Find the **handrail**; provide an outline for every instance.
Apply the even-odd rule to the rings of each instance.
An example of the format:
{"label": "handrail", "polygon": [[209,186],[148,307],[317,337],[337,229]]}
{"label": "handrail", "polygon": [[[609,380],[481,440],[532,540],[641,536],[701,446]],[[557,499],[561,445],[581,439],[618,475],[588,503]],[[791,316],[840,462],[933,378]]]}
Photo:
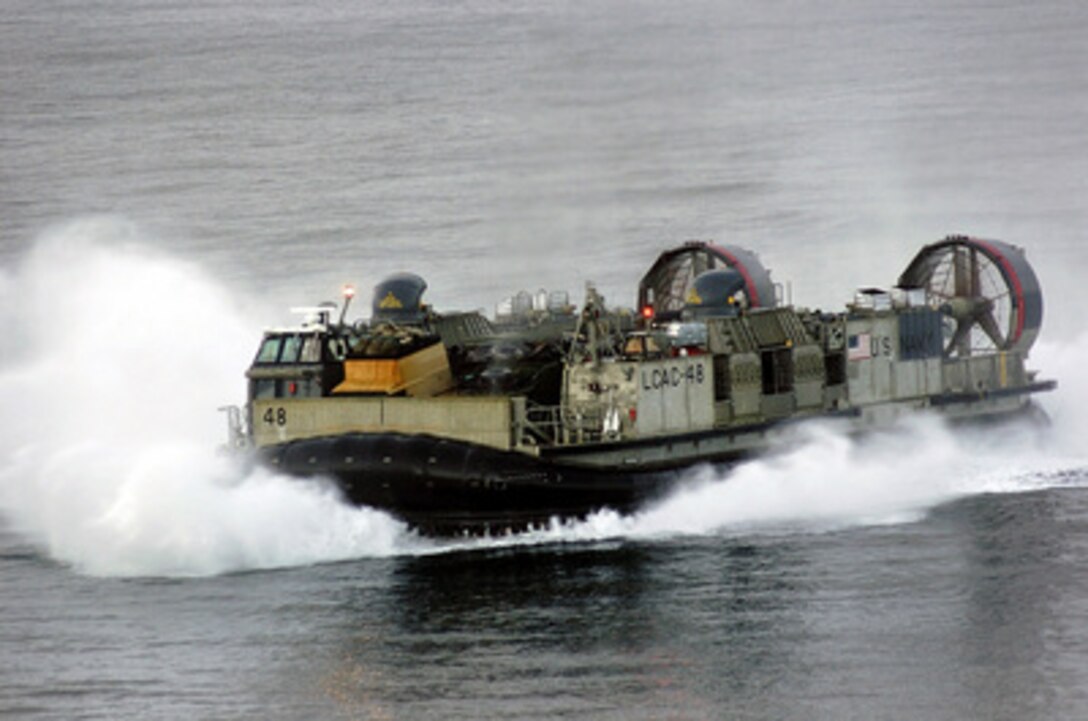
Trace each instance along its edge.
{"label": "handrail", "polygon": [[235,405],[228,405],[217,408],[218,411],[226,413],[228,429],[228,441],[224,449],[231,450],[243,449],[250,445],[250,439],[247,418],[240,407]]}
{"label": "handrail", "polygon": [[560,446],[601,440],[607,408],[602,404],[550,405],[537,404],[520,397],[516,402],[514,415],[515,445]]}

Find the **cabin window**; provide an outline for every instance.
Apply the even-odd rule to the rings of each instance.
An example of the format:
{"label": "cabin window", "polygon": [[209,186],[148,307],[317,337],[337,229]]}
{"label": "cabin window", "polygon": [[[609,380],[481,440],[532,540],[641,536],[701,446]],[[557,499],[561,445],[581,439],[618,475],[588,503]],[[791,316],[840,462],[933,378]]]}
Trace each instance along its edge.
{"label": "cabin window", "polygon": [[259,363],[275,363],[279,356],[280,349],[282,338],[277,336],[271,336],[264,339],[260,348],[256,362]]}
{"label": "cabin window", "polygon": [[297,363],[299,359],[299,355],[302,343],[301,337],[297,335],[285,336],[283,347],[280,357],[280,363]]}
{"label": "cabin window", "polygon": [[252,397],[255,399],[264,399],[276,397],[276,393],[277,389],[275,380],[269,379],[260,379],[252,381]]}
{"label": "cabin window", "polygon": [[714,358],[714,393],[715,401],[724,401],[729,399],[731,382],[730,380],[729,355],[716,355]]}
{"label": "cabin window", "polygon": [[763,351],[761,358],[763,395],[774,395],[793,391],[793,361],[791,349],[789,347]]}
{"label": "cabin window", "polygon": [[321,361],[321,346],[320,337],[316,335],[310,335],[303,339],[301,352],[299,361],[305,363],[316,363]]}
{"label": "cabin window", "polygon": [[298,379],[284,379],[276,381],[276,397],[282,397],[286,398],[297,397],[318,397],[322,396],[320,383],[316,379],[310,378],[302,378]]}

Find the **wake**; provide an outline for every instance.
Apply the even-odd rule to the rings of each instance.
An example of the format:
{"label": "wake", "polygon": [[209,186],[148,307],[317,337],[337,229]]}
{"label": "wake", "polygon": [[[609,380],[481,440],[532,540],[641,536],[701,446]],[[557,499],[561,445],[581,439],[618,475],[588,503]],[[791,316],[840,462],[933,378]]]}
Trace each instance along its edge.
{"label": "wake", "polygon": [[152,250],[138,229],[123,220],[93,217],[45,233],[16,269],[0,277],[3,326],[14,342],[0,355],[0,385],[8,402],[0,406],[0,517],[51,557],[85,574],[109,576],[198,576],[372,557],[440,553],[458,549],[625,539],[665,539],[687,535],[809,532],[870,524],[911,522],[937,505],[971,493],[1003,493],[1088,483],[1088,461],[1078,445],[1088,424],[1075,399],[1087,397],[1075,366],[1088,350],[1088,334],[1064,346],[1038,345],[1032,363],[1062,385],[1045,401],[1055,423],[1048,434],[1014,426],[994,433],[953,433],[933,417],[915,417],[892,433],[853,441],[833,425],[813,424],[784,439],[778,452],[725,470],[699,467],[672,496],[632,517],[603,512],[584,520],[513,537],[443,541],[421,539],[388,514],[346,506],[329,484],[291,480],[215,450],[224,440],[224,422],[214,409],[243,395],[245,368],[251,359],[262,323],[239,310],[240,301],[198,267]]}

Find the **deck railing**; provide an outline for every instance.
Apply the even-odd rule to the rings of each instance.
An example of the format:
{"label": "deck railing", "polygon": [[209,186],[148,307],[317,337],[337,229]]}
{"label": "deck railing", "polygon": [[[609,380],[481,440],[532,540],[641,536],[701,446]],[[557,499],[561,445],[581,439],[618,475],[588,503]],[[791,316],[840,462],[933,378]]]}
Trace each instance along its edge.
{"label": "deck railing", "polygon": [[566,406],[536,404],[524,398],[514,398],[513,403],[513,415],[514,445],[519,447],[530,446],[548,447],[600,441],[605,438],[604,427],[608,408],[600,404],[581,404]]}
{"label": "deck railing", "polygon": [[248,447],[251,443],[246,414],[241,407],[234,405],[218,407],[218,411],[226,413],[227,423],[228,440],[224,450],[236,450]]}

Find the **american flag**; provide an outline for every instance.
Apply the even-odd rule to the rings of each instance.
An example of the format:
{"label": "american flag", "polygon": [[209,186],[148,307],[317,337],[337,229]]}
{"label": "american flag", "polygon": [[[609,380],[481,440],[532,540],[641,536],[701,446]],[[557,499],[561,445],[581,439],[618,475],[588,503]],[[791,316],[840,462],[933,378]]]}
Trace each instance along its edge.
{"label": "american flag", "polygon": [[869,333],[863,333],[849,336],[848,343],[848,361],[871,359],[871,338]]}

